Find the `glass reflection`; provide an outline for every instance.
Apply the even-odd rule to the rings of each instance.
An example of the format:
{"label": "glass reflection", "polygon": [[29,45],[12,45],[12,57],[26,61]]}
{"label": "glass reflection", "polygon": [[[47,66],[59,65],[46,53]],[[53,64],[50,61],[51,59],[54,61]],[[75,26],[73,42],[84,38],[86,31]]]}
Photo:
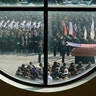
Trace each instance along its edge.
{"label": "glass reflection", "polygon": [[44,64],[43,47],[44,39],[43,41],[44,34],[43,36],[44,29],[43,16],[43,12],[33,11],[0,11],[0,66],[2,71],[7,72],[5,73],[16,78],[17,77],[22,78],[22,80],[30,81],[33,83],[39,83],[39,84],[43,83],[43,70]]}
{"label": "glass reflection", "polygon": [[48,4],[50,8],[50,6],[53,7],[51,6],[56,7],[56,6],[59,7],[95,7],[96,5],[96,0],[48,0]]}
{"label": "glass reflection", "polygon": [[20,7],[24,6],[27,7],[28,6],[29,7],[42,6],[44,5],[44,0],[0,0],[0,6],[5,7],[6,6],[10,7],[13,6],[11,7],[15,6],[13,7],[18,6],[22,6]]}
{"label": "glass reflection", "polygon": [[69,81],[76,78],[81,76],[86,73],[90,70],[96,66],[96,29],[94,26],[96,25],[95,20],[96,22],[96,12],[67,12],[61,11],[63,12],[49,12],[48,15],[48,84],[56,84]]}

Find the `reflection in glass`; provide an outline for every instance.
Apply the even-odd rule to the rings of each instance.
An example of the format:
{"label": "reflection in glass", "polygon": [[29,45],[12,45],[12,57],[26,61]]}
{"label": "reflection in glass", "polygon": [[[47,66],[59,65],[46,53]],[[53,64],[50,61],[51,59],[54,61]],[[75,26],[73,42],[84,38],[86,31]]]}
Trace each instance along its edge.
{"label": "reflection in glass", "polygon": [[96,26],[96,12],[67,12],[61,11],[63,12],[49,12],[48,15],[48,83],[51,84],[55,84],[72,80],[74,77],[78,77],[81,76],[86,73],[90,70],[96,66],[96,28],[93,26]]}
{"label": "reflection in glass", "polygon": [[44,60],[43,51],[43,47],[44,39],[43,41],[44,33],[43,12],[37,11],[36,12],[34,11],[0,11],[0,68],[7,74],[16,78],[17,77],[18,77],[24,80],[29,81],[33,83],[40,83],[40,85],[43,81],[43,74]]}
{"label": "reflection in glass", "polygon": [[96,0],[48,0],[48,4],[50,8],[50,6],[57,7],[55,6],[60,7],[95,7],[96,5]]}
{"label": "reflection in glass", "polygon": [[2,7],[6,6],[10,7],[11,6],[29,6],[27,7],[35,6],[33,7],[40,5],[38,6],[44,5],[44,0],[0,0],[0,6],[4,6]]}

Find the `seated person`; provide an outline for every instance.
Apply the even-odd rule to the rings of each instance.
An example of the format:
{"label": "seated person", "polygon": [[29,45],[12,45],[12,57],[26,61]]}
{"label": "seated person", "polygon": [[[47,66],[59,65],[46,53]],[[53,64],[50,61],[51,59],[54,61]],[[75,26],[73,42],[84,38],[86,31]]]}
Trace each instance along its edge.
{"label": "seated person", "polygon": [[60,72],[64,72],[65,66],[66,68],[66,63],[63,63],[63,66],[60,67]]}
{"label": "seated person", "polygon": [[85,70],[89,69],[92,65],[92,63],[90,61],[87,66],[86,65]]}
{"label": "seated person", "polygon": [[76,68],[74,63],[72,62],[70,65],[69,69],[68,69],[71,75],[77,75],[78,71]]}
{"label": "seated person", "polygon": [[80,61],[76,67],[76,68],[78,71],[78,73],[82,73],[85,69],[83,66],[82,62]]}
{"label": "seated person", "polygon": [[68,67],[67,69],[65,66],[64,71],[62,74],[62,79],[68,79],[69,78],[69,74]]}
{"label": "seated person", "polygon": [[51,77],[49,70],[48,73],[48,83],[51,83],[53,80],[52,75]]}
{"label": "seated person", "polygon": [[16,76],[22,76],[23,74],[22,69],[21,71],[21,67],[18,67],[17,71],[16,72]]}

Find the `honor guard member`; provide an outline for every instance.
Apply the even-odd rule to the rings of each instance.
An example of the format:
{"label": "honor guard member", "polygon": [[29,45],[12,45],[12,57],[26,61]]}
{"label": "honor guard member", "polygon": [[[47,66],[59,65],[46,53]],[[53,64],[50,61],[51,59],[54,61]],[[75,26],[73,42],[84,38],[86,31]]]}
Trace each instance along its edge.
{"label": "honor guard member", "polygon": [[16,38],[16,48],[17,52],[19,52],[20,54],[21,50],[21,46],[22,38],[20,32],[18,32]]}
{"label": "honor guard member", "polygon": [[27,51],[28,40],[27,42],[28,39],[27,34],[28,33],[26,33],[22,35],[22,46],[21,44],[22,47],[22,51],[25,52]]}
{"label": "honor guard member", "polygon": [[25,36],[25,50],[27,53],[28,49],[27,51],[28,47],[28,35],[26,31]]}
{"label": "honor guard member", "polygon": [[65,58],[66,48],[66,43],[64,38],[61,42],[62,42],[61,46],[61,50],[62,62],[63,64],[65,62]]}
{"label": "honor guard member", "polygon": [[10,43],[10,51],[13,52],[15,48],[15,35],[12,31],[10,35],[10,41],[9,39]]}
{"label": "honor guard member", "polygon": [[7,45],[8,43],[7,40],[8,42],[7,38],[8,40],[7,35],[5,31],[2,36],[2,52],[6,52],[7,50]]}
{"label": "honor guard member", "polygon": [[57,52],[58,46],[58,42],[56,37],[54,37],[53,40],[53,51],[55,57]]}
{"label": "honor guard member", "polygon": [[43,52],[43,46],[42,41],[39,41],[38,52],[38,61],[40,64],[41,60],[41,56]]}
{"label": "honor guard member", "polygon": [[[67,56],[69,56],[72,48],[71,46],[66,46],[66,50]],[[72,42],[72,40],[70,36],[67,36],[66,41],[68,42]]]}
{"label": "honor guard member", "polygon": [[28,52],[32,52],[33,50],[33,39],[31,33],[29,33],[28,36]]}
{"label": "honor guard member", "polygon": [[56,36],[57,42],[57,50],[60,54],[61,43],[60,36],[60,34],[57,34]]}
{"label": "honor guard member", "polygon": [[39,39],[38,34],[36,30],[34,30],[33,37],[33,45],[34,49],[33,47],[35,53],[37,53],[38,49],[38,43]]}

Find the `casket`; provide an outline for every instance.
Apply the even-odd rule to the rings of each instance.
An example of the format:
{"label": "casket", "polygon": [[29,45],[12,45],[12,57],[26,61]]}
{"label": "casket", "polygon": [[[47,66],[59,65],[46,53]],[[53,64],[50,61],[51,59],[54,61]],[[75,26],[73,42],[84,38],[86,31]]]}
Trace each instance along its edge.
{"label": "casket", "polygon": [[95,57],[93,56],[96,56],[96,48],[73,48],[72,52],[71,53],[72,56],[75,56],[75,62],[76,64],[80,62],[78,61],[82,61],[83,64],[88,64],[88,62],[92,62],[94,65],[95,61]]}
{"label": "casket", "polygon": [[73,48],[72,52],[71,53],[72,56],[96,56],[96,48]]}

